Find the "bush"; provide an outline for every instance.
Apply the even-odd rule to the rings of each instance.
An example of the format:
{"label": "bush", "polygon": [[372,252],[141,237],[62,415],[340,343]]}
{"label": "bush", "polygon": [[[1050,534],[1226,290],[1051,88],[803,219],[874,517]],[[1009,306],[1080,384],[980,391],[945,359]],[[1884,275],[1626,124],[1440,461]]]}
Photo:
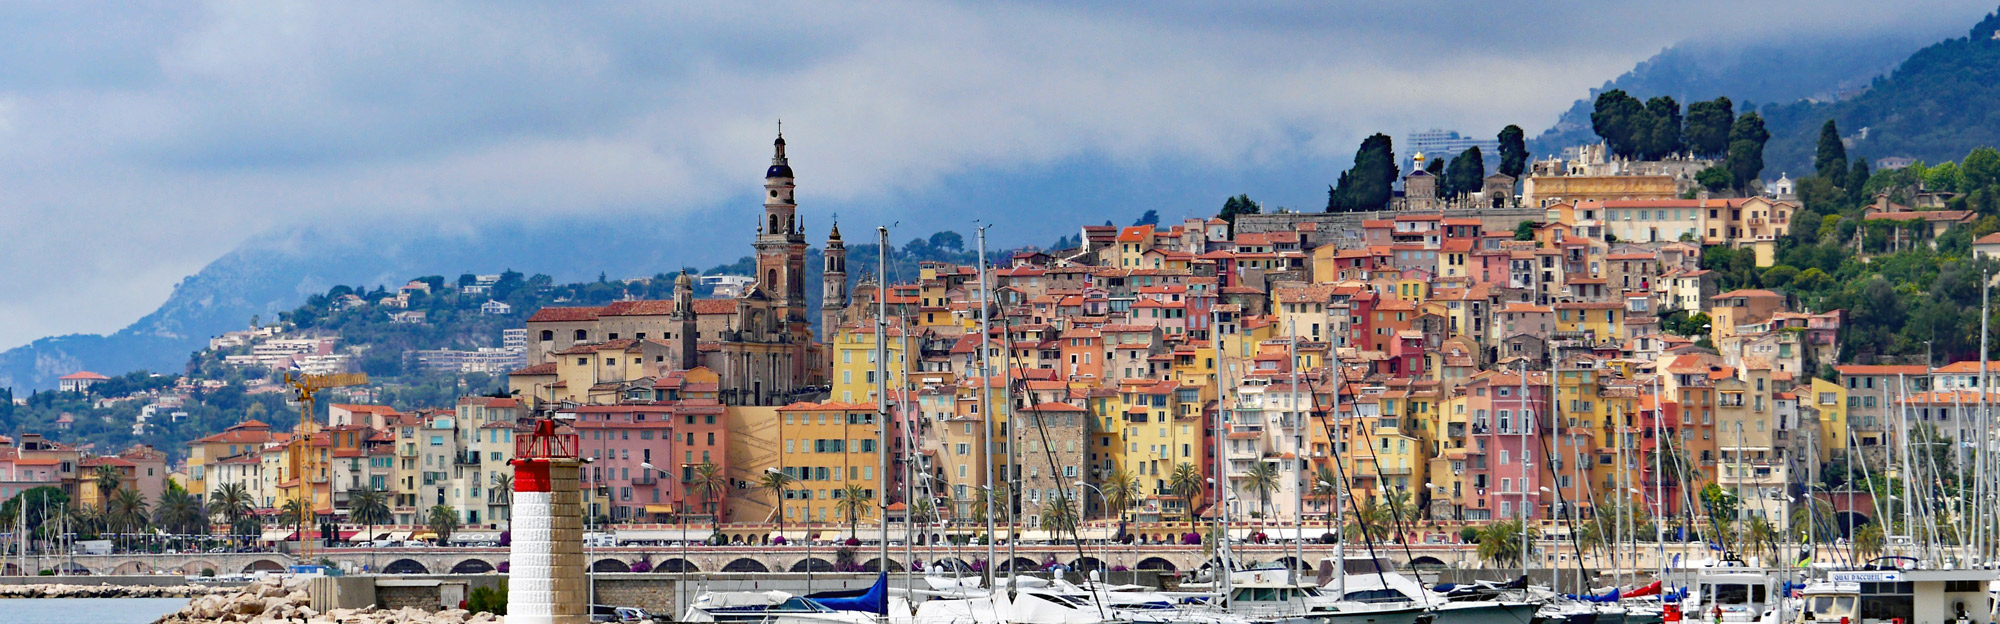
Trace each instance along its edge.
{"label": "bush", "polygon": [[787,542],[786,538],[782,536],[778,536],[771,538],[770,545],[785,545]]}
{"label": "bush", "polygon": [[1182,535],[1182,545],[1198,545],[1202,543],[1202,538],[1200,534],[1195,532],[1190,532]]}
{"label": "bush", "polygon": [[466,601],[466,610],[475,613],[485,612],[495,615],[507,615],[507,586],[504,578],[496,588],[483,586],[475,588],[471,591]]}
{"label": "bush", "polygon": [[1459,532],[1459,536],[1462,542],[1469,543],[1477,543],[1479,540],[1480,531],[1477,527],[1465,526]]}
{"label": "bush", "polygon": [[203,577],[213,577],[216,575],[216,571],[212,568],[202,568],[200,575]]}
{"label": "bush", "polygon": [[632,572],[648,572],[653,569],[653,565],[648,560],[642,558],[642,559],[634,562],[627,567]]}
{"label": "bush", "polygon": [[53,576],[56,574],[54,570],[50,570],[44,569],[39,572],[37,576]]}
{"label": "bush", "polygon": [[510,561],[503,561],[496,565],[496,571],[500,573],[505,574],[510,572]]}

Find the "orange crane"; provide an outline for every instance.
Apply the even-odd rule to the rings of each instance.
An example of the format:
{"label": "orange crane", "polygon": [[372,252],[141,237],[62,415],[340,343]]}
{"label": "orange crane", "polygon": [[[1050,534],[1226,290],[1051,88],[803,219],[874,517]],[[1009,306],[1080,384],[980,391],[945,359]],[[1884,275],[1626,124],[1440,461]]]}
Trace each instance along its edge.
{"label": "orange crane", "polygon": [[[329,388],[367,385],[369,379],[365,373],[343,373],[312,375],[286,372],[285,384],[294,390],[296,399],[300,404],[300,421],[293,438],[299,456],[292,464],[298,466],[298,498],[301,510],[298,559],[301,564],[310,564],[311,541],[302,529],[307,523],[307,517],[317,520],[318,499],[313,480],[322,476],[319,458],[313,450],[311,438],[318,428],[315,416],[316,393]],[[327,503],[331,506],[331,486]]]}

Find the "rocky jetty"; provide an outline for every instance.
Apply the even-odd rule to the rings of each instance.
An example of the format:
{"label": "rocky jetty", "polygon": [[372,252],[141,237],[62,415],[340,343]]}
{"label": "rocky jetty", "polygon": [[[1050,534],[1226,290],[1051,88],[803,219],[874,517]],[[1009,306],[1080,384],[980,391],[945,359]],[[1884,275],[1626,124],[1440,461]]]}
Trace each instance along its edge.
{"label": "rocky jetty", "polygon": [[116,585],[109,584],[88,585],[52,583],[53,584],[8,585],[0,586],[0,598],[187,598],[232,592],[234,588],[196,585],[148,586]]}
{"label": "rocky jetty", "polygon": [[498,623],[501,619],[489,613],[472,614],[464,610],[455,609],[432,612],[411,608],[385,610],[372,607],[357,609],[336,609],[323,613],[310,608],[308,596],[302,585],[290,587],[274,583],[260,583],[251,584],[239,591],[208,594],[195,599],[180,611],[160,618],[154,624],[349,624],[467,624]]}

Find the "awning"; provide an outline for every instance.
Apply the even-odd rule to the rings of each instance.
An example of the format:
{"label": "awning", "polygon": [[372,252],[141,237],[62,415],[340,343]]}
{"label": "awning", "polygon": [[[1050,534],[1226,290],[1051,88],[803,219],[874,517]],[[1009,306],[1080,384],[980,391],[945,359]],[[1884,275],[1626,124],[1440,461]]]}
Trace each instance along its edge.
{"label": "awning", "polygon": [[1028,541],[1049,541],[1055,538],[1049,531],[1041,530],[1027,530],[1022,532],[1021,539]]}
{"label": "awning", "polygon": [[428,531],[417,533],[412,536],[413,539],[422,540],[433,540],[437,538],[436,533]]}
{"label": "awning", "polygon": [[409,531],[388,531],[383,533],[380,539],[397,541],[408,540],[413,533]]}
{"label": "awning", "polygon": [[295,531],[288,529],[267,529],[261,533],[260,539],[264,541],[278,541],[289,540]]}
{"label": "awning", "polygon": [[1292,541],[1301,539],[1312,540],[1317,540],[1328,531],[1325,526],[1319,527],[1295,528],[1273,528],[1265,530],[1267,537],[1272,540]]}
{"label": "awning", "polygon": [[649,504],[644,506],[645,512],[651,514],[673,514],[676,508],[670,504]]}
{"label": "awning", "polygon": [[1109,540],[1116,537],[1117,527],[1078,527],[1076,531],[1076,536],[1081,539],[1086,540]]}
{"label": "awning", "polygon": [[797,541],[807,539],[811,532],[806,530],[786,530],[782,531],[775,531],[770,534],[771,537],[782,537],[788,541]]}
{"label": "awning", "polygon": [[484,531],[470,531],[468,532],[457,532],[452,534],[449,541],[451,543],[497,542],[500,537],[500,532]]}
{"label": "awning", "polygon": [[711,529],[675,529],[653,530],[636,530],[620,529],[613,532],[618,543],[643,542],[700,541],[709,539],[715,532]]}

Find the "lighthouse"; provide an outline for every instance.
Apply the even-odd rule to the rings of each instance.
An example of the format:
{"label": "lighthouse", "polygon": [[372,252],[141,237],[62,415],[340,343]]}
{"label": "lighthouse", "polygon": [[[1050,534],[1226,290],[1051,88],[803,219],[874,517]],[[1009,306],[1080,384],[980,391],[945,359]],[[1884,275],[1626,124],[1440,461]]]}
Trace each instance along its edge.
{"label": "lighthouse", "polygon": [[556,421],[545,419],[538,421],[531,436],[516,439],[514,490],[507,621],[511,624],[587,624],[589,592],[583,549],[584,532],[581,504],[579,438],[574,432],[559,432]]}

